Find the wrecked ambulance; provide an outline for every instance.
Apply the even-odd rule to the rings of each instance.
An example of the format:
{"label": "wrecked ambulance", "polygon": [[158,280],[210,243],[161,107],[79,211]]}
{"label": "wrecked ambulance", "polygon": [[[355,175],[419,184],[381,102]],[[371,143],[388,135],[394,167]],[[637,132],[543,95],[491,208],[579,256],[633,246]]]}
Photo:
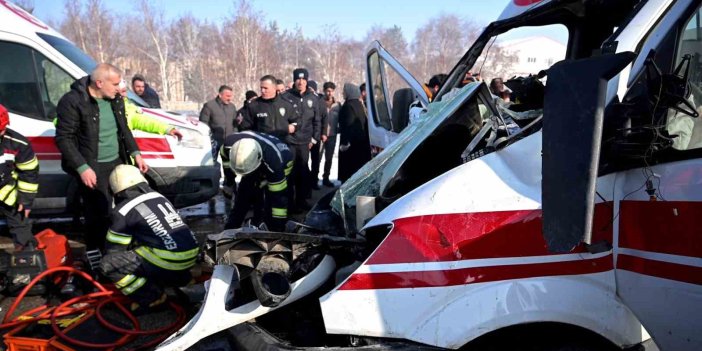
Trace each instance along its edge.
{"label": "wrecked ambulance", "polygon": [[[700,0],[513,0],[498,21],[489,25],[457,64],[433,102],[428,103],[418,83],[376,42],[367,53],[369,124],[372,142],[386,148],[333,194],[321,200],[302,223],[291,223],[288,233],[272,233],[249,227],[209,237],[208,256],[215,265],[205,301],[197,316],[158,348],[164,350],[207,349],[207,343],[219,337],[236,349],[367,349],[566,350],[698,350],[702,348],[702,237],[698,234],[702,221],[701,152],[702,132],[697,103],[702,97],[702,38]],[[460,84],[496,36],[521,27],[549,25],[560,23],[568,29],[567,56],[540,74],[517,79],[518,102],[508,105],[496,101],[483,83]],[[385,72],[392,66],[420,98],[426,110],[415,123],[407,125],[404,105],[393,102]]]}

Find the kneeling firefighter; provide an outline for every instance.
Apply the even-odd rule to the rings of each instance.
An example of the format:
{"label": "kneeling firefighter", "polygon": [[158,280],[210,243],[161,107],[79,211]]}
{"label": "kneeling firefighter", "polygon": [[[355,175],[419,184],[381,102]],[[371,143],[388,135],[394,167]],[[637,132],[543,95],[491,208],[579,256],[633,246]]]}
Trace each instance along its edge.
{"label": "kneeling firefighter", "polygon": [[[246,131],[229,135],[225,138],[221,152],[224,165],[228,165],[237,174],[242,176],[233,208],[230,212],[225,229],[240,228],[249,209],[253,206],[254,210],[254,224],[265,222],[271,231],[283,231],[287,220],[289,195],[287,179],[293,167],[292,155],[287,145],[276,137],[267,134],[250,131]],[[266,189],[264,197],[264,186]]]}
{"label": "kneeling firefighter", "polygon": [[166,296],[162,289],[163,286],[185,286],[191,279],[189,268],[194,266],[199,252],[198,243],[193,233],[183,221],[170,202],[163,196],[149,187],[147,181],[136,167],[129,165],[118,165],[109,177],[110,186],[114,194],[115,204],[112,214],[112,223],[106,238],[107,255],[101,260],[100,267],[103,274],[115,282],[117,287],[134,301],[132,309],[147,309],[165,301]]}

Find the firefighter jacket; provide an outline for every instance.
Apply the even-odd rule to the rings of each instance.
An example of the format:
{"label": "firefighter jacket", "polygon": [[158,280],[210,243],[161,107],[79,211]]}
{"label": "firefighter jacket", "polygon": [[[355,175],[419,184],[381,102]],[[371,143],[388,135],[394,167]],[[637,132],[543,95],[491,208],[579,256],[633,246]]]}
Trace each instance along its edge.
{"label": "firefighter jacket", "polygon": [[[108,254],[126,250],[131,246],[138,255],[157,267],[168,270],[176,271],[190,269],[195,263],[199,250],[197,240],[192,232],[179,215],[171,203],[161,194],[152,190],[146,184],[139,184],[115,196],[116,205],[111,215],[112,223],[106,237]],[[138,191],[134,188],[139,189],[144,188],[148,191]]]}
{"label": "firefighter jacket", "polygon": [[168,134],[174,127],[171,126],[156,119],[143,114],[142,109],[126,97],[124,97],[125,109],[125,114],[127,121],[128,128],[131,130],[138,130],[150,133],[162,135]]}
{"label": "firefighter jacket", "polygon": [[320,140],[322,119],[320,105],[320,99],[309,87],[306,92],[301,93],[293,88],[282,94],[281,98],[287,101],[300,111],[300,117],[298,121],[298,125],[294,134],[287,137],[287,142],[294,144],[303,144],[316,143]]}
{"label": "firefighter jacket", "polygon": [[34,199],[38,191],[39,163],[28,141],[24,136],[13,130],[8,128],[0,139],[0,143],[3,153],[0,160],[0,201],[9,206],[13,207],[21,203],[26,209],[30,209]]}
{"label": "firefighter jacket", "polygon": [[241,110],[242,121],[239,127],[242,130],[251,130],[271,135],[284,141],[288,134],[288,124],[296,125],[299,121],[299,114],[295,107],[287,101],[278,96],[272,99],[264,99],[260,97],[251,101],[246,109]]}
{"label": "firefighter jacket", "polygon": [[257,170],[243,177],[260,177],[267,182],[266,188],[267,188],[266,196],[271,207],[272,216],[274,220],[287,220],[288,191],[287,190],[287,178],[292,171],[293,161],[292,153],[284,142],[277,138],[268,134],[247,131],[233,134],[225,138],[224,144],[221,149],[221,154],[224,167],[229,167],[229,153],[232,145],[239,140],[246,138],[251,138],[256,140],[259,144],[262,151],[262,157],[261,164]]}

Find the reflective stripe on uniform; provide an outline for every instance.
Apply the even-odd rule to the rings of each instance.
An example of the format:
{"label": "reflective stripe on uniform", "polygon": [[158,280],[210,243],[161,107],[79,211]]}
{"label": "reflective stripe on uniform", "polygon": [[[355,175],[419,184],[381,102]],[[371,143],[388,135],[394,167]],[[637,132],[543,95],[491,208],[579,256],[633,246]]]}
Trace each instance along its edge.
{"label": "reflective stripe on uniform", "polygon": [[150,193],[143,194],[131,200],[124,205],[119,211],[122,216],[126,216],[127,213],[134,207],[150,199],[158,198],[163,197],[160,193],[156,192],[148,192]]}
{"label": "reflective stripe on uniform", "polygon": [[268,190],[272,192],[279,192],[284,190],[287,189],[287,182],[284,178],[282,181],[275,183],[269,183],[268,186]]}
{"label": "reflective stripe on uniform", "polygon": [[13,184],[8,184],[0,188],[0,200],[4,201],[8,196],[15,188],[15,185]]}
{"label": "reflective stripe on uniform", "polygon": [[188,269],[195,265],[196,259],[194,258],[190,260],[182,262],[173,262],[167,261],[159,257],[149,248],[141,246],[143,247],[138,247],[135,251],[137,254],[152,264],[164,269],[168,270],[172,270],[176,271]]}
{"label": "reflective stripe on uniform", "polygon": [[16,138],[14,138],[8,135],[5,135],[4,138],[6,138],[10,140],[12,140],[19,143],[24,145],[28,145],[28,143],[22,140],[20,140]]}
{"label": "reflective stripe on uniform", "polygon": [[33,158],[33,159],[23,163],[16,163],[16,167],[20,170],[24,171],[37,169],[36,168],[38,167],[39,163],[36,157]]}
{"label": "reflective stripe on uniform", "polygon": [[138,289],[142,287],[146,282],[146,278],[141,277],[137,279],[132,283],[124,288],[120,289],[124,295],[129,295],[136,291]]}
{"label": "reflective stripe on uniform", "polygon": [[132,275],[133,274],[129,274],[125,276],[117,282],[115,284],[116,287],[120,289],[121,289],[127,286],[133,282],[135,279],[136,281],[136,276]]}
{"label": "reflective stripe on uniform", "polygon": [[39,184],[26,182],[20,180],[17,182],[17,186],[20,191],[27,193],[36,193],[38,190]]}
{"label": "reflective stripe on uniform", "polygon": [[273,207],[272,210],[272,217],[279,218],[287,218],[287,208],[277,208]]}
{"label": "reflective stripe on uniform", "polygon": [[131,242],[132,238],[131,236],[115,232],[111,230],[109,230],[107,236],[106,235],[106,240],[112,243],[114,243],[122,245],[129,245]]}
{"label": "reflective stripe on uniform", "polygon": [[284,171],[284,173],[286,177],[290,175],[292,171],[293,167],[293,161],[289,161]]}
{"label": "reflective stripe on uniform", "polygon": [[246,134],[251,136],[261,142],[263,142],[269,145],[276,153],[276,154],[281,162],[282,163],[283,162],[283,158],[281,153],[277,146],[267,138],[257,134],[255,132],[249,131],[244,131],[239,133],[244,134]]}
{"label": "reflective stripe on uniform", "polygon": [[166,260],[183,261],[190,260],[197,257],[199,252],[199,248],[195,248],[190,250],[177,252],[152,248],[151,251],[156,255],[161,258]]}
{"label": "reflective stripe on uniform", "polygon": [[0,188],[0,201],[4,202],[6,205],[10,206],[14,206],[15,203],[17,198],[17,193],[16,189],[15,184],[8,184]]}
{"label": "reflective stripe on uniform", "polygon": [[16,202],[17,198],[17,192],[14,188],[3,202],[9,206],[14,206]]}

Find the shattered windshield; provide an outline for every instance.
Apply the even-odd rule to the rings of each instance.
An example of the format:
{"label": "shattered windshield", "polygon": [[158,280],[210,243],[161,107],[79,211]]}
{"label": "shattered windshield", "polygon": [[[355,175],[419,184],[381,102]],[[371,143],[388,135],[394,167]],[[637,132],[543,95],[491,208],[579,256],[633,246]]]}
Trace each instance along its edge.
{"label": "shattered windshield", "polygon": [[355,230],[355,204],[357,196],[377,196],[381,194],[388,182],[407,158],[416,148],[420,144],[435,131],[437,127],[454,114],[465,100],[478,89],[479,84],[474,83],[464,86],[455,93],[439,102],[429,104],[427,111],[416,122],[409,125],[387,149],[367,163],[340,187],[333,198],[331,204],[334,212],[344,217],[349,229]]}

